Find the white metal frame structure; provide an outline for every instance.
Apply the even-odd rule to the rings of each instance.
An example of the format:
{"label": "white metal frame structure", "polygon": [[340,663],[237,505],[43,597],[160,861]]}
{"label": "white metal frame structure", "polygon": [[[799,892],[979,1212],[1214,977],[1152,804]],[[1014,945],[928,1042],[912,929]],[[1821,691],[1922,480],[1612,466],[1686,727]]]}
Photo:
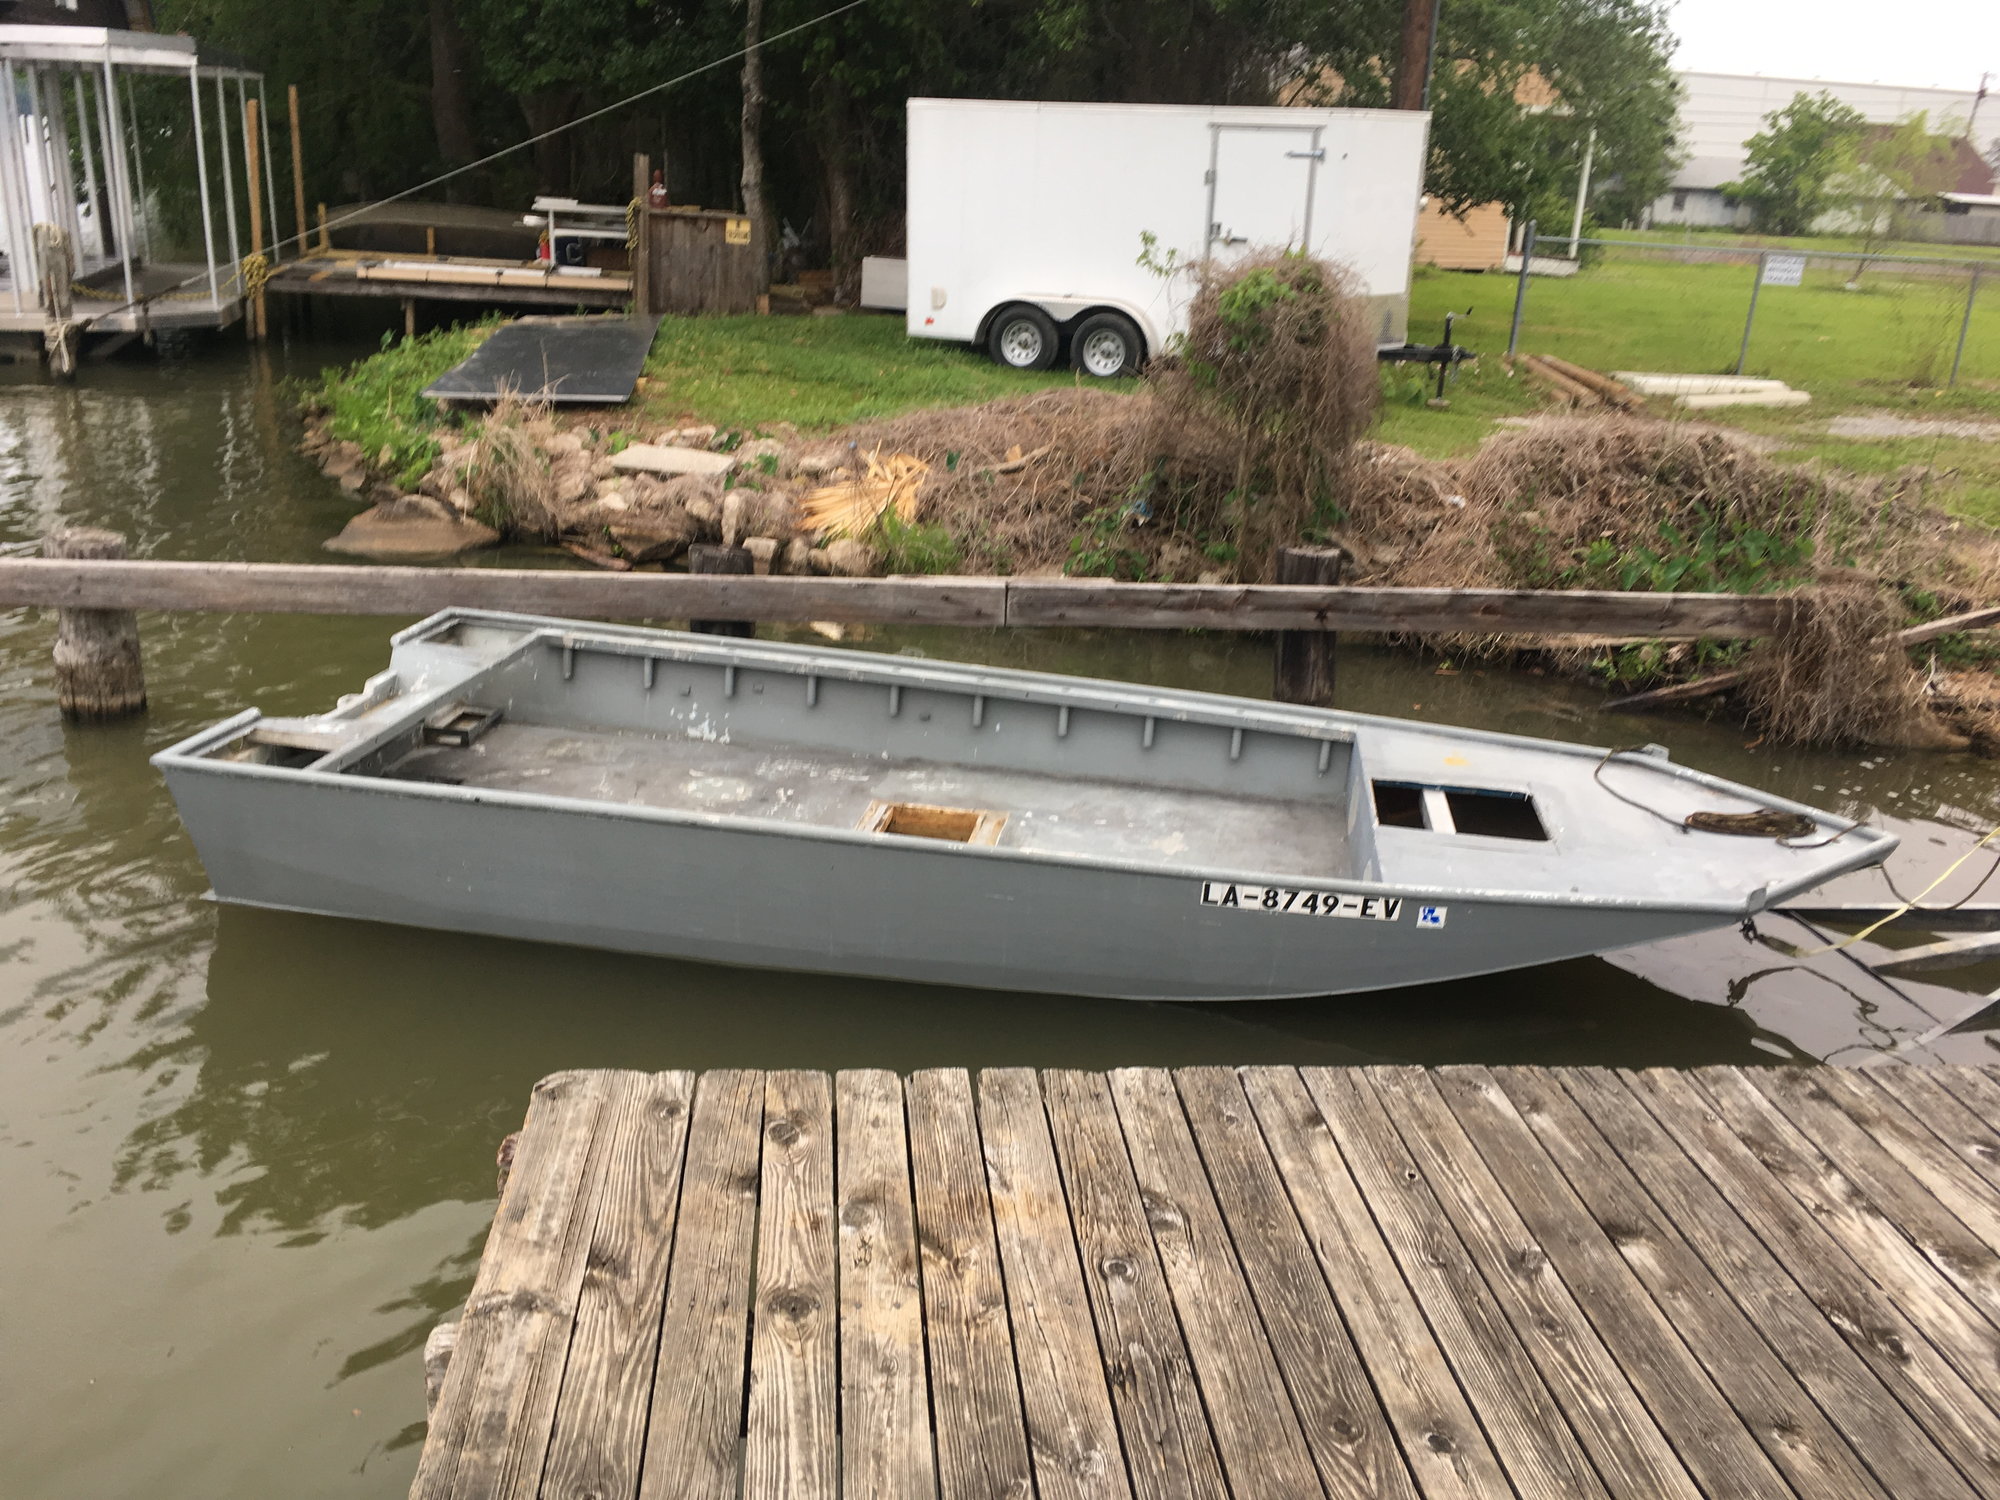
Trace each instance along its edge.
{"label": "white metal frame structure", "polygon": [[[232,151],[248,152],[243,103],[265,95],[262,74],[202,59],[192,38],[84,26],[0,25],[0,99],[12,100],[13,127],[0,135],[0,332],[42,332],[61,312],[42,305],[34,226],[52,223],[67,235],[76,259],[74,319],[92,333],[126,334],[170,327],[223,327],[242,317],[245,297]],[[133,79],[138,74],[187,77],[204,238],[202,262],[170,263],[155,261]],[[228,243],[219,246],[211,170],[219,162]],[[227,83],[234,80],[237,115],[232,132]],[[275,230],[276,185],[266,176]],[[259,131],[269,161],[267,120]],[[211,124],[218,150],[208,149]]]}

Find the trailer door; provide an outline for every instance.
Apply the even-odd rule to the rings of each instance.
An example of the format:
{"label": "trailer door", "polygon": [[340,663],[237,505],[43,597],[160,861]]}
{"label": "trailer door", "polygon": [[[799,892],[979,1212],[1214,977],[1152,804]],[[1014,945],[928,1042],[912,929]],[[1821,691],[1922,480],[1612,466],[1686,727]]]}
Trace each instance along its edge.
{"label": "trailer door", "polygon": [[1321,139],[1323,127],[1315,125],[1261,125],[1216,123],[1211,125],[1211,159],[1207,179],[1207,255],[1212,258],[1233,258],[1254,250],[1303,249],[1312,244],[1315,189],[1319,166],[1326,156]]}

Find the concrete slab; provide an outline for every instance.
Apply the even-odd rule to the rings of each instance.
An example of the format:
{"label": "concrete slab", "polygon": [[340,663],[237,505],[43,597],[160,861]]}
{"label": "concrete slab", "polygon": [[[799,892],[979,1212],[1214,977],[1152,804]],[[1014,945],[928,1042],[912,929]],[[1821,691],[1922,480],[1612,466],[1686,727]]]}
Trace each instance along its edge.
{"label": "concrete slab", "polygon": [[641,473],[665,476],[693,475],[711,477],[726,474],[737,466],[736,455],[686,447],[647,444],[634,444],[613,457],[614,470],[621,473]]}
{"label": "concrete slab", "polygon": [[1788,407],[1802,406],[1810,403],[1810,393],[1782,388],[1782,389],[1732,392],[1694,393],[1677,396],[1675,405],[1689,409],[1708,409],[1733,406]]}
{"label": "concrete slab", "polygon": [[1785,382],[1776,379],[1718,375],[1619,371],[1613,377],[1644,395],[1678,395],[1790,389]]}

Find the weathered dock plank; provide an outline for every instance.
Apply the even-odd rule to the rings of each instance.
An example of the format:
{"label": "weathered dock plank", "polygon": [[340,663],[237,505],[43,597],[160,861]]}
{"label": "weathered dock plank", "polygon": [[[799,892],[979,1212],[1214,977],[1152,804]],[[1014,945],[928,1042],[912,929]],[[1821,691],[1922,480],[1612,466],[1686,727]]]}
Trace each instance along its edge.
{"label": "weathered dock plank", "polygon": [[1774,634],[1796,606],[1783,595],[1279,585],[1166,585],[967,576],[854,578],[578,572],[514,569],[0,557],[0,608],[26,605],[81,609],[415,615],[455,606],[598,619],[719,619],[1154,629],[1391,631],[1402,633],[1609,634],[1661,639],[1744,639]]}
{"label": "weathered dock plank", "polygon": [[1044,1074],[1043,1087],[1079,1252],[1130,1469],[1131,1484],[1137,1500],[1224,1500],[1228,1492],[1160,1262],[1147,1225],[1147,1212],[1118,1125],[1106,1079],[1102,1075],[1067,1071]]}
{"label": "weathered dock plank", "polygon": [[836,1075],[838,1268],[843,1494],[888,1500],[934,1500],[937,1490],[930,1421],[918,1255],[902,1082],[893,1072],[855,1069]]}
{"label": "weathered dock plank", "polygon": [[1030,1069],[985,1070],[979,1077],[979,1114],[993,1216],[1008,1293],[1008,1313],[1038,1495],[1044,1500],[1128,1500],[1130,1493],[1106,1381],[1039,1088]]}
{"label": "weathered dock plank", "polygon": [[743,1500],[831,1500],[838,1492],[836,1453],[836,1255],[833,1204],[833,1111],[830,1081],[821,1073],[783,1071],[766,1078],[759,1244],[747,1422]]}
{"label": "weathered dock plank", "polygon": [[698,1500],[1226,1500],[1227,1496],[1433,1500],[1702,1500],[1825,1495],[2000,1500],[1999,1132],[1989,1123],[2000,1089],[1989,1072],[1894,1066],[1859,1075],[1782,1068],[1684,1073],[1532,1068],[1027,1071],[842,1072],[567,1073],[538,1084],[417,1469],[416,1500],[665,1496]]}
{"label": "weathered dock plank", "polygon": [[912,1075],[906,1091],[941,1500],[1027,1500],[1033,1493],[1026,1429],[1009,1339],[1006,1301],[969,1077],[959,1070],[933,1070]]}
{"label": "weathered dock plank", "polygon": [[[1319,1115],[1301,1111],[1304,1130],[1324,1129],[1352,1174],[1361,1205],[1347,1212],[1372,1214],[1509,1475],[1522,1497],[1604,1497],[1607,1489],[1449,1219],[1436,1192],[1407,1150],[1380,1101],[1352,1069],[1304,1069],[1302,1080]],[[1339,1181],[1326,1162],[1318,1174],[1323,1185]]]}
{"label": "weathered dock plank", "polygon": [[564,1379],[558,1398],[542,1493],[562,1496],[636,1494],[647,1427],[672,1236],[659,1230],[676,1222],[688,1116],[696,1085],[693,1074],[681,1072],[630,1080],[611,1119],[601,1200],[594,1218]]}
{"label": "weathered dock plank", "polygon": [[765,1087],[760,1073],[730,1070],[702,1075],[696,1091],[666,1294],[640,1488],[641,1500],[737,1500],[742,1459],[741,1436],[747,1375],[746,1358]]}
{"label": "weathered dock plank", "polygon": [[1171,1082],[1164,1071],[1134,1069],[1112,1074],[1112,1093],[1154,1239],[1180,1319],[1232,1492],[1291,1500],[1321,1495],[1314,1464]]}

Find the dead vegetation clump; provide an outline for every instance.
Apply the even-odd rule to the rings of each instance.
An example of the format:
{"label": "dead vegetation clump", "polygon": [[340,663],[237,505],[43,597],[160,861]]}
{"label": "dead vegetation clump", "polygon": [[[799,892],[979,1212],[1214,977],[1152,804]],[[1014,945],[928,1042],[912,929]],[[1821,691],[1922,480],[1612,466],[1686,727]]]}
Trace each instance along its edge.
{"label": "dead vegetation clump", "polygon": [[[1099,512],[1108,512],[1121,530],[1141,517],[1134,488],[1157,464],[1150,448],[1153,397],[1089,387],[1049,390],[969,407],[921,410],[856,426],[839,435],[847,464],[861,470],[871,453],[910,455],[927,464],[915,520],[948,530],[968,568],[976,571],[1055,572],[1071,559],[1072,543]],[[1177,446],[1181,456],[1164,461],[1200,465],[1201,435],[1193,433]],[[1229,461],[1219,437],[1206,457],[1211,465]]]}
{"label": "dead vegetation clump", "polygon": [[1927,546],[1917,507],[1896,480],[1860,485],[1770,460],[1719,429],[1612,415],[1544,419],[1491,438],[1470,456],[1437,464],[1376,462],[1357,470],[1354,514],[1366,541],[1396,550],[1393,582],[1413,586],[1763,592],[1804,582],[1827,566],[1859,566],[1891,575],[1940,549]]}
{"label": "dead vegetation clump", "polygon": [[1269,577],[1276,550],[1344,507],[1355,444],[1373,421],[1382,392],[1367,304],[1339,269],[1309,257],[1284,253],[1257,257],[1199,277],[1188,311],[1188,332],[1150,371],[1153,394],[1151,447],[1166,459],[1184,434],[1202,429],[1222,438],[1234,461],[1226,469],[1192,473],[1184,466],[1155,469],[1151,500],[1158,515],[1186,533],[1224,538],[1241,553],[1247,576]]}
{"label": "dead vegetation clump", "polygon": [[1951,740],[1925,706],[1923,680],[1893,635],[1905,622],[1895,597],[1869,580],[1841,580],[1821,584],[1799,595],[1798,607],[1786,628],[1751,653],[1742,692],[1751,722],[1772,738],[1789,743],[1823,745],[1936,746]]}
{"label": "dead vegetation clump", "polygon": [[545,407],[508,394],[479,422],[476,438],[457,451],[451,464],[470,500],[473,514],[502,534],[542,541],[554,541],[562,529],[555,464],[549,451],[554,435]]}

